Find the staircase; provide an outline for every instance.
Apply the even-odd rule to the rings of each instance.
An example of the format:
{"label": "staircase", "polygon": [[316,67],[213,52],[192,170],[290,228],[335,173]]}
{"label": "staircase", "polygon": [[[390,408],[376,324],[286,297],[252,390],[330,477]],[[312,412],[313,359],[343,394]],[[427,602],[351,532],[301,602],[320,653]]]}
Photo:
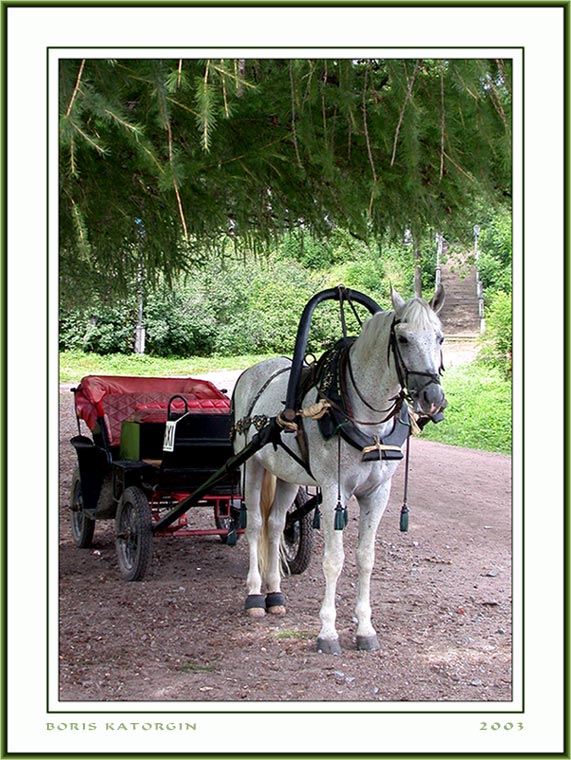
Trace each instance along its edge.
{"label": "staircase", "polygon": [[470,261],[470,253],[448,255],[448,245],[444,240],[442,260],[440,264],[440,281],[446,290],[446,297],[445,304],[440,316],[447,339],[453,338],[466,340],[478,338],[484,329],[482,291],[477,268]]}

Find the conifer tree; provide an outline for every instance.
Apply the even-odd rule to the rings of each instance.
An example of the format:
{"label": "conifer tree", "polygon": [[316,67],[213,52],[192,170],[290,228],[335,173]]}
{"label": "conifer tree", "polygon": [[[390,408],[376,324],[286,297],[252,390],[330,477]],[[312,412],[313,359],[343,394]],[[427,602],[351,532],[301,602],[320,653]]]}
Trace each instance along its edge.
{"label": "conifer tree", "polygon": [[212,250],[261,245],[299,224],[316,236],[326,236],[335,225],[357,236],[401,237],[405,229],[422,230],[427,227],[446,233],[454,227],[470,229],[466,220],[473,205],[484,197],[490,204],[509,198],[511,190],[511,70],[509,61],[464,59],[308,60],[267,59],[233,60],[70,59],[60,61],[60,230],[62,283],[76,288],[78,276],[91,283],[112,281],[115,289],[143,267],[147,276],[176,274]]}

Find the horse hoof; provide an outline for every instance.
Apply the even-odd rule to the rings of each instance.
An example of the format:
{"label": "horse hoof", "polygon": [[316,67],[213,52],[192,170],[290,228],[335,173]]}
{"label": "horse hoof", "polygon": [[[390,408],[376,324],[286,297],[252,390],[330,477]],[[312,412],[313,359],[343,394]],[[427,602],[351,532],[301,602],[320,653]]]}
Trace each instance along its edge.
{"label": "horse hoof", "polygon": [[281,616],[286,615],[285,596],[280,592],[271,592],[266,595],[265,600],[265,607],[267,612],[274,615]]}
{"label": "horse hoof", "polygon": [[319,653],[335,655],[341,655],[342,651],[340,644],[338,639],[331,639],[317,638],[317,650]]}
{"label": "horse hoof", "polygon": [[376,651],[380,649],[380,647],[377,636],[374,634],[370,636],[356,636],[356,645],[358,650],[365,651]]}
{"label": "horse hoof", "polygon": [[253,607],[254,608],[248,608],[246,611],[249,617],[254,618],[260,618],[265,617],[266,613],[265,609]]}
{"label": "horse hoof", "polygon": [[245,608],[247,614],[251,617],[257,618],[264,617],[266,612],[265,596],[261,594],[251,594],[246,597]]}

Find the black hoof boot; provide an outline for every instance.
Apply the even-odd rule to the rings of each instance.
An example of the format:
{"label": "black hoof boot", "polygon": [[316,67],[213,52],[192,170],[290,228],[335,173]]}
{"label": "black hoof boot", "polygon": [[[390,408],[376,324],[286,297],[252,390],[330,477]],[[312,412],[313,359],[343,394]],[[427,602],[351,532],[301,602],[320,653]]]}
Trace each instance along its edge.
{"label": "black hoof boot", "polygon": [[265,608],[268,613],[276,615],[284,615],[286,611],[286,603],[284,594],[280,592],[267,593],[265,599]]}
{"label": "black hoof boot", "polygon": [[254,617],[261,617],[265,616],[266,608],[265,596],[262,594],[251,594],[247,596],[245,604],[245,609],[249,616]]}

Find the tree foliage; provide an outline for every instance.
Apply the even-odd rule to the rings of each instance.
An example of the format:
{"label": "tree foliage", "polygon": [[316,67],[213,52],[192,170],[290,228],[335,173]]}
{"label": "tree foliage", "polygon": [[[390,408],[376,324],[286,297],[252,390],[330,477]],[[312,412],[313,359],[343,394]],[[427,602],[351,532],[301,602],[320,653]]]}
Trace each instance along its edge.
{"label": "tree foliage", "polygon": [[483,195],[491,201],[509,195],[511,152],[511,73],[508,61],[471,59],[429,60],[297,60],[279,59],[226,60],[73,59],[60,61],[60,229],[62,286],[64,295],[77,295],[84,282],[104,292],[126,282],[141,265],[148,276],[171,275],[188,268],[212,250],[219,254],[264,245],[284,232],[301,226],[317,238],[328,236],[333,228],[343,228],[358,238],[401,236],[406,226],[419,232],[427,226],[447,233]]}

